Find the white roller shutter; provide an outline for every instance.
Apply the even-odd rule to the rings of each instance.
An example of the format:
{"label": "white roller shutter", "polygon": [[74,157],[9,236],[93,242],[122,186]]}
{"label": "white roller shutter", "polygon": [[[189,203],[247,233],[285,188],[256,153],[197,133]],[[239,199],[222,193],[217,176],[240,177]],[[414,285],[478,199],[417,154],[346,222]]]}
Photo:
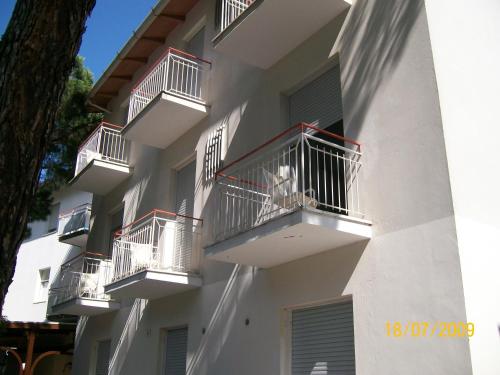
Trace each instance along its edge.
{"label": "white roller shutter", "polygon": [[97,353],[96,364],[95,375],[108,375],[110,358],[111,350],[111,340],[106,340],[102,341],[99,341],[97,347]]}
{"label": "white roller shutter", "polygon": [[355,375],[354,335],[352,302],[333,304],[292,311],[292,352],[291,359],[292,375]]}
{"label": "white roller shutter", "polygon": [[186,326],[185,328],[168,330],[166,337],[166,353],[165,362],[164,375],[186,375],[187,346],[187,338],[188,330]]}
{"label": "white roller shutter", "polygon": [[291,126],[301,122],[312,123],[317,123],[320,128],[327,128],[343,118],[340,76],[340,67],[337,65],[320,76],[294,93],[289,98],[290,122]]}

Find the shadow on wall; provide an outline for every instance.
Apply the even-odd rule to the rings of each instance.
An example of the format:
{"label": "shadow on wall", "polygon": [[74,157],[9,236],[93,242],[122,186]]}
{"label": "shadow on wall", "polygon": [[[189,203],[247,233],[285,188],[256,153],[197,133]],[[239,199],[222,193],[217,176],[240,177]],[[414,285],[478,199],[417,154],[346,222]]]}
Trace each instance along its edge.
{"label": "shadow on wall", "polygon": [[411,31],[424,7],[423,0],[376,0],[374,1],[357,1],[346,21],[346,26],[339,45],[342,70],[343,94],[343,103],[349,103],[349,110],[345,115],[346,119],[345,123],[355,127],[350,126],[349,135],[355,138],[358,134],[375,94],[386,77],[395,67],[400,59]]}

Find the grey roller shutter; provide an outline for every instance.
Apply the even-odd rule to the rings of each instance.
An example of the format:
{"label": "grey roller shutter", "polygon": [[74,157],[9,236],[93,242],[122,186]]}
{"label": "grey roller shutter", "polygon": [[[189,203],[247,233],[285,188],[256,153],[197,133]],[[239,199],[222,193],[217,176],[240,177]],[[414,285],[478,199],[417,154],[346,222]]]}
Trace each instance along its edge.
{"label": "grey roller shutter", "polygon": [[98,341],[97,354],[95,374],[98,375],[107,375],[109,370],[109,365],[111,350],[111,340]]}
{"label": "grey roller shutter", "polygon": [[[173,271],[183,272],[190,267],[190,258],[193,242],[193,234],[192,232],[193,220],[179,216],[176,220],[178,224],[175,230],[175,240],[173,262]],[[177,172],[176,207],[176,212],[181,215],[192,216],[194,209],[195,181],[196,162],[194,161],[189,164]]]}
{"label": "grey roller shutter", "polygon": [[187,346],[187,340],[188,328],[184,328],[168,330],[166,337],[166,353],[165,362],[164,375],[186,375]]}
{"label": "grey roller shutter", "polygon": [[331,69],[297,91],[289,97],[290,122],[291,126],[301,122],[312,123],[316,123],[320,128],[325,128],[333,124],[342,119],[343,115],[340,76],[340,68],[339,65]]}
{"label": "grey roller shutter", "polygon": [[354,335],[352,302],[333,304],[292,311],[292,375],[355,375]]}
{"label": "grey roller shutter", "polygon": [[194,161],[189,164],[177,172],[177,176],[176,199],[176,212],[182,214],[191,216],[193,214],[194,202],[195,184],[195,180],[196,162]]}

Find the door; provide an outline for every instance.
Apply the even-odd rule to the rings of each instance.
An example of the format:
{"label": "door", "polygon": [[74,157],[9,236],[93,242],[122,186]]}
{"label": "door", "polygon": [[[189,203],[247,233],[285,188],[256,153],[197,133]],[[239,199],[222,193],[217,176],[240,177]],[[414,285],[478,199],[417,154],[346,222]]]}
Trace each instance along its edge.
{"label": "door", "polygon": [[355,375],[355,357],[352,301],[335,304],[331,304],[292,311],[291,346],[291,375]]}
{"label": "door", "polygon": [[[305,195],[309,197],[314,207],[321,210],[343,214],[347,214],[345,175],[346,165],[345,152],[340,148],[334,146],[344,147],[344,142],[320,132],[309,131],[307,132],[320,140],[307,139],[304,152],[304,170],[299,172],[299,178],[304,180]],[[289,114],[291,126],[304,122],[340,136],[344,137],[341,87],[340,76],[340,67],[337,65],[297,91],[289,97]]]}
{"label": "door", "polygon": [[163,375],[186,375],[187,348],[187,337],[188,331],[187,327],[168,330],[165,336],[165,351]]}

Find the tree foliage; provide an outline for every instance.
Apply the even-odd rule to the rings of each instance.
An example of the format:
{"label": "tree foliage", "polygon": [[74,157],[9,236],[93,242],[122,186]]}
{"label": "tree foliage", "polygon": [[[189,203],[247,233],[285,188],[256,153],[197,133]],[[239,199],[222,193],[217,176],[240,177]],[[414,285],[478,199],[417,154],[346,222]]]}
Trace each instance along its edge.
{"label": "tree foliage", "polygon": [[30,211],[29,221],[44,220],[49,215],[53,192],[63,187],[73,177],[79,145],[102,119],[102,113],[88,113],[86,102],[93,84],[92,72],[85,67],[83,57],[77,56],[74,66],[66,84],[49,144],[40,173],[40,183]]}

